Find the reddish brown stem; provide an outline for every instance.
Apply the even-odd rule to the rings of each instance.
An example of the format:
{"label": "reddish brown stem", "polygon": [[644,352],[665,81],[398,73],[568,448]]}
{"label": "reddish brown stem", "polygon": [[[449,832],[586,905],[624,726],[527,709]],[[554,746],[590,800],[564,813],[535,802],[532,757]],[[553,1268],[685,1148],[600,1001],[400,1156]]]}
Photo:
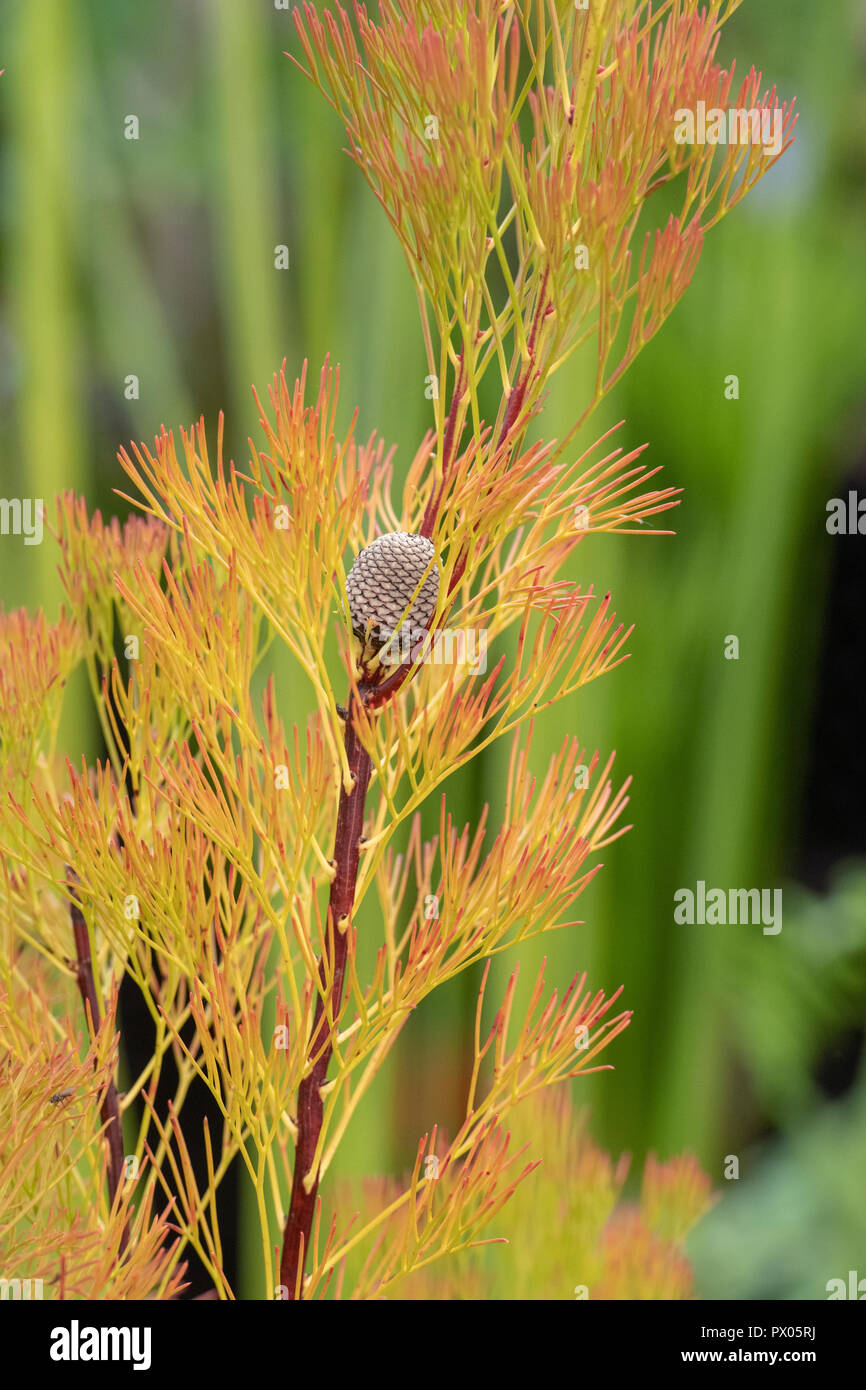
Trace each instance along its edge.
{"label": "reddish brown stem", "polygon": [[533,371],[539,326],[547,310],[546,295],[548,272],[544,272],[528,341],[528,358],[514,388],[510,393],[497,443],[497,449],[502,446],[514,424],[523,405],[527,388]]}
{"label": "reddish brown stem", "polygon": [[404,663],[398,667],[373,688],[370,693],[365,699],[365,707],[373,711],[388,701],[400,688],[415,668],[414,663]]}
{"label": "reddish brown stem", "polygon": [[[67,883],[71,891],[71,920],[76,953],[76,977],[92,1039],[95,1040],[101,1025],[101,1021],[92,964],[88,929],[77,898],[79,881],[72,868],[67,867]],[[110,1203],[114,1206],[124,1178],[124,1165],[123,1142],[118,1093],[115,1082],[110,1079],[101,1108],[101,1120],[106,1127],[105,1134],[108,1147],[108,1183]],[[124,1223],[119,1248],[121,1256],[126,1251],[129,1237],[128,1223]]]}
{"label": "reddish brown stem", "polygon": [[[496,446],[497,451],[502,447],[520,414],[535,365],[535,357],[539,327],[547,311],[546,292],[548,275],[545,270],[528,339],[528,360],[508,398]],[[442,481],[431,497],[426,508],[420,534],[432,538],[452,459],[457,404],[463,388],[463,360],[461,354],[459,375],[456,382],[446,427]],[[453,592],[465,572],[467,553],[465,547],[458,559],[449,584],[449,594]],[[376,702],[380,703],[402,684],[412,668],[402,666],[392,678],[392,687],[386,696],[379,693]]]}
{"label": "reddish brown stem", "polygon": [[[346,713],[345,750],[354,785],[349,793],[341,786],[334,854],[335,873],[330,892],[327,929],[328,968],[319,961],[320,987],[315,1008],[308,1054],[316,1060],[299,1086],[296,1151],[289,1211],[285,1222],[279,1280],[291,1300],[303,1297],[303,1276],[318,1193],[319,1177],[315,1157],[323,1120],[322,1094],[333,1050],[332,1031],[341,1007],[350,926],[356,885],[366,797],[372,765],[352,723],[355,697],[351,696]],[[442,477],[427,503],[419,534],[431,538],[457,445],[456,424],[464,382],[464,364],[461,356],[443,439]],[[501,446],[520,412],[531,372],[546,280],[545,276],[529,340],[529,360],[508,402],[499,441]],[[375,684],[362,683],[358,693],[365,709],[374,710],[387,701],[404,683],[415,667],[406,663]],[[453,592],[466,567],[465,550],[458,561],[448,592]]]}
{"label": "reddish brown stem", "polygon": [[[331,883],[328,916],[328,962],[319,962],[321,990],[317,999],[308,1052],[316,1059],[309,1074],[300,1083],[298,1095],[296,1152],[290,1205],[285,1225],[279,1278],[290,1299],[303,1296],[303,1274],[320,1179],[313,1163],[323,1120],[322,1088],[325,1083],[334,1045],[328,1019],[336,1020],[341,1006],[350,926],[357,878],[366,797],[371,773],[371,760],[362,745],[353,724],[355,697],[351,696],[347,706],[345,749],[353,783],[350,793],[341,786],[334,852],[335,875]],[[360,698],[366,703],[364,687]]]}

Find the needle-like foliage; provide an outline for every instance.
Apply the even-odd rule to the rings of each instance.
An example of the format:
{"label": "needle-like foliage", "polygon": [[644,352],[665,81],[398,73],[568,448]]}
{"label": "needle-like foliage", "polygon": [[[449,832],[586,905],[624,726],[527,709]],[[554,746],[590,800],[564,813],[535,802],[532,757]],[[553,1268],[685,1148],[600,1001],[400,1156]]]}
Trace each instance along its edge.
{"label": "needle-like foliage", "polygon": [[[196,1251],[221,1298],[235,1297],[224,1263],[215,1194],[235,1161],[254,1192],[262,1249],[260,1292],[272,1297],[412,1295],[412,1276],[503,1232],[508,1201],[566,1122],[546,1117],[529,1156],[510,1130],[549,1087],[607,1065],[607,1047],[630,1021],[615,992],[590,988],[582,974],[552,990],[539,974],[524,1015],[513,1018],[517,968],[497,1008],[481,985],[466,1119],[452,1140],[423,1135],[408,1179],[379,1186],[377,1202],[323,1219],[319,1186],[412,1010],[455,975],[544,932],[574,927],[574,905],[623,827],[628,783],[569,736],[546,769],[530,761],[534,717],[623,662],[630,631],[606,596],[562,576],[574,548],[600,533],[654,534],[651,521],[678,501],[640,457],[603,439],[575,460],[566,441],[527,442],[551,375],[583,344],[595,345],[595,387],[575,415],[575,430],[670,314],[689,283],[707,230],[755,184],[791,139],[791,106],[779,107],[780,148],[679,143],[676,112],[701,104],[777,110],[754,71],[740,85],[715,61],[720,29],[737,0],[594,0],[586,9],[566,0],[381,0],[379,14],[295,12],[300,65],[344,119],[352,156],[384,209],[417,287],[435,413],[395,496],[392,450],[336,433],[338,374],[326,361],[316,387],[280,372],[258,406],[260,437],[242,466],[224,458],[222,417],[209,444],[204,422],[119,453],[140,518],[106,524],[70,494],[58,500],[56,532],[68,605],[56,623],[17,612],[0,619],[0,1270],[42,1274],[61,1297],[174,1297],[183,1288],[184,1251]],[[637,1296],[684,1296],[690,1285],[677,1241],[706,1200],[702,1179],[686,1164],[648,1169],[641,1217],[613,1221],[603,1198],[572,1283],[622,1291],[630,1268]],[[436,611],[418,649],[388,668],[369,634],[355,634],[345,575],[364,545],[395,531],[430,540],[439,577]],[[511,746],[506,796],[473,826],[455,824],[445,785],[450,774],[501,737]],[[57,748],[64,684],[80,663],[88,672],[107,752],[93,767]],[[117,996],[123,979],[139,991],[154,1024],[153,1056],[117,1094]],[[193,1136],[183,1106],[196,1079],[211,1093],[223,1125]],[[436,795],[439,833],[425,842],[419,812]],[[492,367],[499,409],[485,421],[481,386]],[[455,633],[492,652],[491,665],[467,660]],[[295,669],[294,684],[267,672],[275,648]],[[156,1096],[169,1058],[178,1079],[167,1107]],[[190,1146],[204,1142],[207,1182],[196,1180]],[[359,951],[360,909],[376,953]],[[583,1166],[601,1163],[583,1140]]]}

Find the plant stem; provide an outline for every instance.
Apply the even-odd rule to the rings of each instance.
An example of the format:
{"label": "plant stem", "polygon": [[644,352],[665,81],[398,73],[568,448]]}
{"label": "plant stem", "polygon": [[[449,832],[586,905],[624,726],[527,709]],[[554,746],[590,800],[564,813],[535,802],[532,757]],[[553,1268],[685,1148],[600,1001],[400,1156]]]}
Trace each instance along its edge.
{"label": "plant stem", "polygon": [[[72,868],[67,867],[67,882],[71,892],[71,920],[76,952],[76,975],[91,1036],[94,1042],[101,1026],[101,1019],[92,964],[89,932],[77,898],[78,879]],[[108,1183],[110,1204],[113,1208],[124,1177],[123,1143],[118,1094],[115,1081],[110,1079],[101,1108],[101,1119],[106,1128],[106,1138],[108,1145]],[[128,1222],[124,1222],[119,1249],[121,1257],[127,1248],[129,1237]]]}
{"label": "plant stem", "polygon": [[319,1175],[314,1160],[323,1121],[322,1087],[325,1083],[333,1048],[331,1024],[338,1016],[342,1000],[349,931],[356,886],[366,796],[371,774],[371,761],[354,728],[353,717],[356,700],[353,694],[347,703],[345,747],[353,784],[349,794],[341,784],[334,852],[335,874],[330,887],[327,949],[333,954],[326,970],[320,961],[321,988],[316,1004],[308,1054],[317,1057],[309,1074],[301,1081],[298,1092],[296,1152],[290,1205],[284,1231],[279,1280],[291,1299],[302,1298],[304,1269],[318,1192]]}
{"label": "plant stem", "polygon": [[[334,854],[335,875],[331,885],[327,927],[332,969],[326,971],[319,962],[321,988],[316,1003],[308,1055],[317,1059],[299,1086],[295,1161],[289,1210],[284,1229],[279,1281],[291,1300],[303,1298],[303,1274],[318,1193],[319,1174],[314,1162],[323,1120],[322,1088],[325,1084],[333,1049],[332,1032],[341,1007],[350,921],[355,893],[366,796],[371,773],[371,762],[353,727],[353,694],[347,704],[345,747],[353,784],[349,794],[341,784]],[[457,421],[464,380],[464,363],[461,355],[445,430],[441,479],[427,503],[420,534],[430,537],[434,530],[458,443]],[[501,445],[519,415],[534,362],[535,343],[542,311],[545,277],[530,334],[529,359],[508,402],[499,439]],[[411,663],[402,665],[375,684],[362,683],[358,688],[363,707],[373,711],[393,696],[415,669]],[[465,571],[465,550],[455,569],[448,592],[452,592]]]}

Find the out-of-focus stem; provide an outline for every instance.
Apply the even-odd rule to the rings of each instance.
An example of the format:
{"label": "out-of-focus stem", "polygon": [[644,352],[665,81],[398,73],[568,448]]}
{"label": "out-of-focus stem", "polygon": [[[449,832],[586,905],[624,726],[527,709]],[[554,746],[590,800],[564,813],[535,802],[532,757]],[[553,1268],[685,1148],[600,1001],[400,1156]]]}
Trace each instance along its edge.
{"label": "out-of-focus stem", "polygon": [[[95,1039],[102,1024],[92,964],[89,932],[77,898],[78,879],[72,868],[67,868],[67,883],[71,891],[71,919],[76,955],[76,976],[92,1038]],[[124,1160],[122,1131],[117,1088],[113,1078],[108,1085],[101,1108],[101,1119],[106,1128],[105,1133],[108,1146],[108,1181],[110,1202],[113,1207],[124,1178]],[[124,1223],[119,1249],[121,1256],[126,1251],[129,1237],[128,1223]]]}

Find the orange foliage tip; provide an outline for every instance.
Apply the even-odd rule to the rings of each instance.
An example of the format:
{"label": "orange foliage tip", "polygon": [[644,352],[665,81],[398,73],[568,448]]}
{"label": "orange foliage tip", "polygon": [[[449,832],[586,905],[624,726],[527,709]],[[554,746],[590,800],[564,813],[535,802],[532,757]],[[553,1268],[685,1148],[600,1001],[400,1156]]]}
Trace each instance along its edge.
{"label": "orange foliage tip", "polygon": [[701,1169],[695,1157],[689,1153],[661,1163],[650,1153],[645,1164],[641,1195],[641,1208],[648,1226],[666,1239],[681,1241],[700,1218],[712,1208],[718,1199],[713,1193],[710,1179]]}

